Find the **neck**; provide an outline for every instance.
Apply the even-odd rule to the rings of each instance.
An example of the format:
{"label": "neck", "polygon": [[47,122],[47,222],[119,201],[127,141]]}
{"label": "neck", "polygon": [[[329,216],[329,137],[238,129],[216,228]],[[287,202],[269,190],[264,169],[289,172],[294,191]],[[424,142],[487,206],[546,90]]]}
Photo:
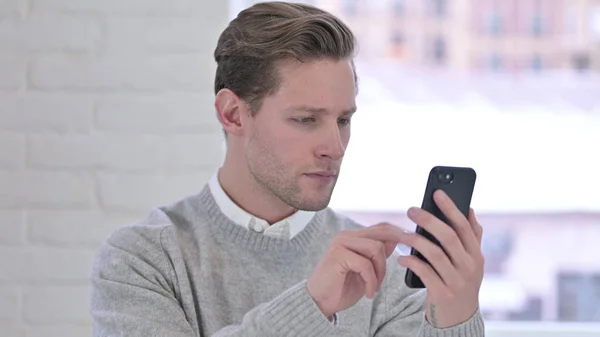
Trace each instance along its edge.
{"label": "neck", "polygon": [[240,156],[231,156],[228,151],[223,165],[218,173],[218,178],[221,185],[226,194],[231,198],[233,202],[250,214],[265,220],[271,225],[288,217],[296,211],[295,209],[285,203],[259,183],[255,179],[250,172],[245,162],[235,161],[234,157],[240,158]]}

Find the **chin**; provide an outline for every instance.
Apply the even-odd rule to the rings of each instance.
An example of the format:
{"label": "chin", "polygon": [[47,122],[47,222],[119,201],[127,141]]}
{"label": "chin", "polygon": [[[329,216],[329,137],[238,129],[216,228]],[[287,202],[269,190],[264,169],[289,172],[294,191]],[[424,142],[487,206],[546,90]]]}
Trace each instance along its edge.
{"label": "chin", "polygon": [[[281,193],[275,193],[279,198],[281,200],[294,209],[315,212],[327,208],[330,202],[335,184],[335,182],[328,186],[324,185],[316,186],[313,184],[304,184],[300,183],[294,186],[294,188],[281,189],[273,190]],[[289,192],[294,191],[293,194]]]}
{"label": "chin", "polygon": [[324,209],[328,206],[328,202],[327,204],[315,204],[307,205],[309,204],[299,205],[303,207],[294,207],[295,209],[303,211],[316,212],[320,211]]}
{"label": "chin", "polygon": [[307,211],[313,211],[313,212],[322,210],[328,207],[331,198],[331,194],[325,195],[327,196],[322,195],[316,196],[307,196],[301,199],[296,205],[292,205],[295,209]]}

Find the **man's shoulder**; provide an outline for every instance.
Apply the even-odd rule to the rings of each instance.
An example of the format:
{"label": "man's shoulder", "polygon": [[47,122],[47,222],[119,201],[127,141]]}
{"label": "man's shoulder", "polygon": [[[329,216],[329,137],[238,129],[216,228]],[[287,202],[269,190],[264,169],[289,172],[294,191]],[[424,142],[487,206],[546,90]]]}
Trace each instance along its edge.
{"label": "man's shoulder", "polygon": [[144,216],[133,222],[121,224],[121,226],[115,229],[105,240],[108,244],[119,246],[124,246],[137,247],[141,245],[161,247],[166,236],[170,236],[176,231],[191,226],[190,218],[194,217],[189,214],[196,197],[195,195],[188,195],[168,204],[157,206],[149,210]]}
{"label": "man's shoulder", "polygon": [[108,235],[104,240],[98,250],[93,269],[93,275],[97,277],[102,274],[121,274],[132,275],[134,270],[150,275],[158,273],[164,277],[169,277],[172,272],[172,262],[181,256],[180,243],[181,231],[189,232],[191,221],[184,222],[185,219],[193,219],[194,215],[182,214],[182,208],[192,203],[191,197],[184,197],[172,203],[164,206],[158,206],[149,210],[146,215],[135,221],[122,224]]}
{"label": "man's shoulder", "polygon": [[161,237],[166,229],[173,227],[173,223],[165,213],[159,208],[153,208],[144,217],[132,222],[122,224],[111,232],[104,242],[104,245],[108,245],[123,248],[127,247],[128,250],[133,250],[141,248],[159,247],[161,244]]}

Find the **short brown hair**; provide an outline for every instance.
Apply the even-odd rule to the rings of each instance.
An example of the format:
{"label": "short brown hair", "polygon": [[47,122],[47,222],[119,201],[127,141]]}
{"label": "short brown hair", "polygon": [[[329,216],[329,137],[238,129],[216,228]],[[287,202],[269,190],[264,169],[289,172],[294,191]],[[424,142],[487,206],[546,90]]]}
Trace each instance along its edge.
{"label": "short brown hair", "polygon": [[290,59],[303,62],[326,58],[337,60],[349,59],[352,61],[355,55],[356,44],[355,37],[347,25],[330,13],[309,5],[275,1],[256,4],[240,12],[237,17],[230,22],[219,38],[214,54],[217,65],[215,84],[215,94],[224,88],[230,89],[248,104],[252,115],[258,111],[265,97],[279,90],[280,82],[276,67],[279,61]]}

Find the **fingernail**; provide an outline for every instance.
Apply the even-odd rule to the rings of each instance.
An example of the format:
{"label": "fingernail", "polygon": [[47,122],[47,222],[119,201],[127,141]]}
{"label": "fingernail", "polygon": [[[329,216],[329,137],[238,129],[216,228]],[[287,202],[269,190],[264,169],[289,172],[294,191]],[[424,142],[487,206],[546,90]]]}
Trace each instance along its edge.
{"label": "fingernail", "polygon": [[408,214],[411,215],[416,215],[418,210],[416,207],[411,207],[410,209],[409,207]]}

